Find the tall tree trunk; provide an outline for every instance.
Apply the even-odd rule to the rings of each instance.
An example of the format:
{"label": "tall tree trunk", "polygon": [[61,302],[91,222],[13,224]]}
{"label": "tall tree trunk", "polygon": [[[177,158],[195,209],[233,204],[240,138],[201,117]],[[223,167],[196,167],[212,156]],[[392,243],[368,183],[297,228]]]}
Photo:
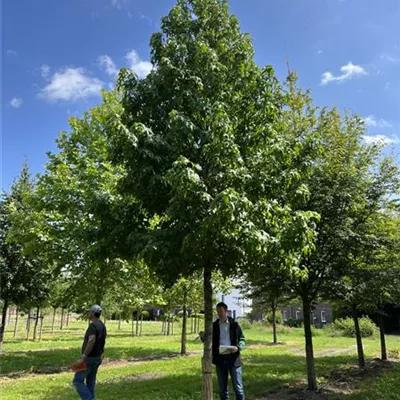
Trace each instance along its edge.
{"label": "tall tree trunk", "polygon": [[61,330],[63,329],[64,317],[64,308],[62,308],[61,314],[60,329]]}
{"label": "tall tree trunk", "polygon": [[317,385],[314,356],[311,326],[311,320],[310,316],[311,312],[311,303],[309,298],[308,293],[304,294],[302,299],[303,303],[304,327],[306,357],[307,371],[308,389],[313,391],[317,390]]}
{"label": "tall tree trunk", "polygon": [[31,322],[31,310],[29,310],[27,320],[27,324],[26,328],[27,334],[26,339],[28,342],[29,338]]}
{"label": "tall tree trunk", "polygon": [[272,318],[273,336],[273,343],[276,344],[277,344],[277,329],[276,316],[276,312],[277,308],[275,303],[273,303],[272,306]]}
{"label": "tall tree trunk", "polygon": [[2,316],[0,328],[0,346],[2,346],[4,339],[5,326],[6,322],[8,306],[8,301],[4,301],[2,312]]}
{"label": "tall tree trunk", "polygon": [[191,316],[190,320],[191,318],[191,332],[193,335],[194,331],[194,323],[193,316]]}
{"label": "tall tree trunk", "polygon": [[70,326],[69,325],[69,323],[70,313],[68,309],[67,312],[66,327]]}
{"label": "tall tree trunk", "polygon": [[352,305],[352,312],[355,329],[357,347],[358,359],[358,363],[360,368],[365,368],[365,360],[363,348],[362,340],[359,323],[358,312],[357,307],[356,305]]}
{"label": "tall tree trunk", "polygon": [[34,328],[33,340],[35,341],[37,336],[37,329],[38,325],[39,317],[40,308],[38,307],[37,306],[36,312],[36,316]]}
{"label": "tall tree trunk", "polygon": [[212,366],[212,352],[213,308],[213,302],[212,298],[213,294],[212,283],[212,269],[207,265],[204,269],[204,302],[205,308],[204,323],[205,339],[203,348],[202,367],[203,378],[202,383],[202,400],[212,400],[213,398]]}
{"label": "tall tree trunk", "polygon": [[54,332],[54,328],[56,316],[56,310],[57,310],[55,306],[53,309],[52,327],[51,330],[52,335]]}
{"label": "tall tree trunk", "polygon": [[183,310],[182,323],[181,344],[181,355],[186,355],[186,351],[187,333],[187,303],[187,292],[186,287],[183,294]]}
{"label": "tall tree trunk", "polygon": [[198,332],[197,325],[197,315],[195,312],[194,319],[194,333],[198,334],[196,333]]}
{"label": "tall tree trunk", "polygon": [[136,318],[136,336],[139,336],[139,312],[137,309]]}
{"label": "tall tree trunk", "polygon": [[171,335],[170,334],[170,313],[168,313],[167,320],[167,336]]}
{"label": "tall tree trunk", "polygon": [[13,338],[16,338],[18,327],[19,311],[19,307],[17,307],[16,310],[16,317],[14,327]]}
{"label": "tall tree trunk", "polygon": [[42,338],[42,334],[43,324],[44,316],[42,316],[41,319],[39,331],[39,340],[41,343]]}
{"label": "tall tree trunk", "polygon": [[378,312],[379,327],[380,333],[381,353],[381,357],[382,361],[387,361],[387,356],[386,341],[384,328],[383,317],[382,312]]}
{"label": "tall tree trunk", "polygon": [[12,317],[12,309],[11,306],[8,310],[8,315],[7,326],[10,325]]}

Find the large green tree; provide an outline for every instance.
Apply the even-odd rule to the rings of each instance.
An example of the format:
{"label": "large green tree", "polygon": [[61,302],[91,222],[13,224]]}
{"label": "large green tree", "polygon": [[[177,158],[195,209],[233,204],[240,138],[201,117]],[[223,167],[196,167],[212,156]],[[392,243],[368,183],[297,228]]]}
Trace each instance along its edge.
{"label": "large green tree", "polygon": [[189,276],[198,270],[203,271],[204,281],[205,327],[206,337],[203,356],[203,399],[212,399],[211,358],[212,317],[212,271],[219,270],[226,275],[236,275],[247,264],[249,255],[266,252],[273,241],[286,234],[296,235],[296,246],[303,248],[308,239],[309,223],[313,214],[293,210],[285,205],[286,188],[296,181],[292,160],[293,152],[282,140],[275,130],[284,106],[282,90],[270,66],[262,69],[254,62],[254,51],[249,36],[240,31],[237,18],[229,14],[226,0],[179,0],[177,4],[162,21],[161,31],[151,37],[151,60],[155,69],[144,79],[140,80],[134,73],[124,70],[120,73],[118,83],[124,110],[120,119],[114,123],[118,128],[110,137],[115,163],[122,164],[127,173],[120,186],[121,195],[135,197],[147,211],[151,222],[156,215],[158,220],[145,235],[140,235],[133,224],[127,224],[131,230],[129,237],[136,237],[136,242],[127,247],[132,253],[141,252],[150,266],[165,279],[173,283],[180,275]]}

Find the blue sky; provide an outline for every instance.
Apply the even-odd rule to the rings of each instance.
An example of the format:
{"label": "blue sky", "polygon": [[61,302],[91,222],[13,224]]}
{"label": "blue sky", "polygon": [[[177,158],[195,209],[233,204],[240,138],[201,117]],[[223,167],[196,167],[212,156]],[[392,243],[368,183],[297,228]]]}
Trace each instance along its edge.
{"label": "blue sky", "polygon": [[[118,68],[125,66],[133,69],[141,76],[145,76],[151,66],[148,61],[150,34],[158,30],[160,17],[166,14],[175,0],[4,0],[2,7],[2,166],[2,187],[8,189],[27,157],[32,173],[42,172],[46,160],[46,151],[55,149],[55,140],[59,132],[68,129],[68,116],[79,114],[100,101],[99,91],[111,84]],[[342,110],[348,108],[364,118],[368,127],[368,141],[383,139],[389,149],[400,151],[400,1],[394,0],[231,0],[230,8],[239,18],[243,30],[250,33],[254,42],[257,62],[261,65],[272,64],[281,79],[286,75],[286,56],[290,62],[290,67],[298,72],[301,86],[311,89],[316,103],[320,105],[338,106]]]}

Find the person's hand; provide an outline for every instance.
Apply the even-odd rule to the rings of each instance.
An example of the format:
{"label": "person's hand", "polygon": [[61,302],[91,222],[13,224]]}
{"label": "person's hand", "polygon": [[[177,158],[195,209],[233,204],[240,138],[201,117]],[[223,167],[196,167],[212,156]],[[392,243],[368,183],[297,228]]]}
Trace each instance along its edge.
{"label": "person's hand", "polygon": [[240,349],[236,346],[233,346],[231,350],[231,353],[234,354],[238,352],[239,350]]}

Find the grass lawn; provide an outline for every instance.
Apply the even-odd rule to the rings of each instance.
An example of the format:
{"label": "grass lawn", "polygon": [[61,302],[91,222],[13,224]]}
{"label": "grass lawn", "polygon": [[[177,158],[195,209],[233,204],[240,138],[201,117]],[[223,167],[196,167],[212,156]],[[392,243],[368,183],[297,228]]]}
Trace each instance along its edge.
{"label": "grass lawn", "polygon": [[[161,336],[161,323],[144,323],[142,337],[130,337],[130,324],[125,323],[119,332],[117,322],[106,322],[109,333],[106,351],[107,362],[100,367],[98,377],[97,396],[99,400],[128,399],[137,400],[164,399],[200,399],[201,383],[200,355],[195,353],[201,351],[202,345],[195,339],[196,335],[188,335],[188,351],[195,352],[192,356],[140,362],[128,362],[127,359],[156,355],[172,355],[180,350],[179,326],[175,326],[175,336]],[[58,331],[54,336],[46,329],[41,342],[26,342],[20,339],[12,340],[8,331],[1,361],[1,399],[78,399],[71,385],[73,375],[70,371],[54,374],[37,374],[25,372],[32,370],[43,370],[68,366],[79,357],[85,323],[73,322],[61,335]],[[302,329],[283,329],[278,339],[286,344],[278,346],[270,346],[271,333],[269,329],[260,327],[252,327],[245,331],[248,346],[243,353],[244,365],[244,382],[248,400],[268,398],[266,394],[281,388],[303,385],[306,373]],[[320,385],[324,386],[331,371],[355,364],[357,360],[354,339],[328,337],[324,331],[317,331],[318,335],[314,337],[316,365]],[[400,367],[396,367],[382,374],[378,379],[361,382],[357,390],[336,398],[347,400],[400,400],[400,392],[398,382],[400,375]],[[365,339],[364,344],[367,358],[379,356],[379,339]],[[400,337],[389,336],[387,345],[390,350],[400,350]],[[24,371],[19,377],[13,377],[9,374]],[[214,390],[218,387],[215,382]]]}

